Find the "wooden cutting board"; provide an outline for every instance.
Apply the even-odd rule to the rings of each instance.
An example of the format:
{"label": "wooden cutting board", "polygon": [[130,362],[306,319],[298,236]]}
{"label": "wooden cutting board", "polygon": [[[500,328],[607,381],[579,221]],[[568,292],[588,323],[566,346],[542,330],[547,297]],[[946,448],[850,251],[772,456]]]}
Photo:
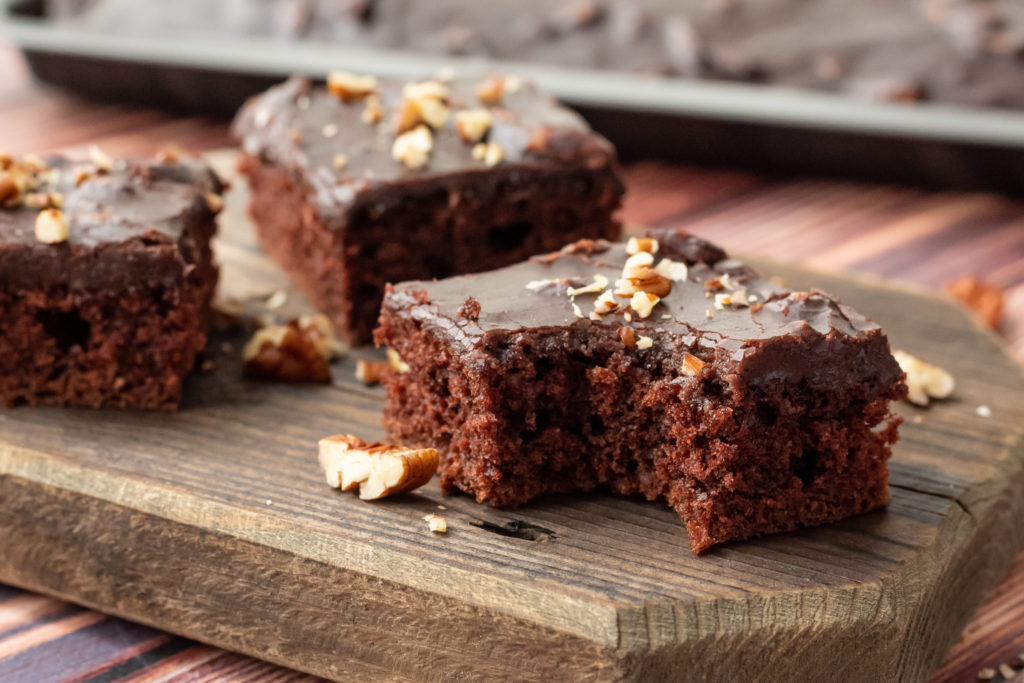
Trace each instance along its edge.
{"label": "wooden cutting board", "polygon": [[[888,509],[839,524],[721,547],[695,558],[676,514],[659,504],[595,494],[550,498],[516,511],[501,511],[441,495],[436,484],[399,499],[369,504],[326,487],[316,464],[316,441],[338,431],[378,438],[383,389],[364,387],[353,379],[355,359],[377,353],[360,349],[336,365],[330,386],[285,386],[246,381],[240,377],[240,335],[220,334],[209,346],[215,370],[191,378],[183,411],[176,415],[37,409],[0,411],[0,581],[49,594],[219,646],[336,679],[523,680],[921,680],[939,660],[980,598],[1024,541],[1024,385],[1020,369],[970,316],[946,300],[887,285],[769,264],[758,264],[796,287],[819,286],[873,317],[887,329],[893,344],[949,369],[957,380],[956,397],[925,410],[900,405],[907,420],[892,460],[892,503]],[[252,308],[288,283],[254,246],[239,189],[223,219],[216,250],[222,263],[222,296],[247,300]],[[446,516],[449,533],[432,535],[421,518],[432,511]],[[292,294],[280,316],[303,310],[302,297]]]}

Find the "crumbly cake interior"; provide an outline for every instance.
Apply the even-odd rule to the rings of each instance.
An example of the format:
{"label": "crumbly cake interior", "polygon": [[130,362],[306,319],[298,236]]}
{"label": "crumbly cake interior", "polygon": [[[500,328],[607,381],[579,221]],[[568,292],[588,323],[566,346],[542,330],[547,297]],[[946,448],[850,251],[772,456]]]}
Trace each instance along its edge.
{"label": "crumbly cake interior", "polygon": [[[713,335],[677,332],[653,322],[594,320],[572,315],[566,325],[522,325],[516,315],[532,315],[544,322],[545,313],[495,312],[478,320],[481,305],[487,310],[489,290],[478,280],[463,278],[464,291],[483,290],[455,312],[444,292],[435,297],[429,283],[408,283],[387,296],[376,339],[398,353],[409,369],[387,376],[388,398],[384,424],[394,437],[410,445],[430,445],[442,452],[441,485],[446,494],[462,491],[495,506],[516,506],[545,494],[596,489],[666,501],[685,521],[693,550],[699,553],[718,543],[819,524],[876,509],[887,502],[888,460],[900,420],[889,413],[888,404],[905,392],[884,335],[858,315],[819,293],[762,294],[780,317],[776,335],[764,310],[744,334],[762,336],[732,346],[710,339]],[[857,333],[830,328],[824,335],[801,323],[827,310],[848,314]],[[636,341],[650,333],[641,351]]]}
{"label": "crumbly cake interior", "polygon": [[196,279],[194,290],[136,287],[128,291],[84,293],[64,290],[34,291],[15,294],[0,290],[0,316],[11,323],[0,338],[0,393],[8,406],[35,405],[106,407],[175,410],[181,398],[183,377],[192,367],[196,354],[205,346],[208,305],[216,280],[216,270],[209,264]]}
{"label": "crumbly cake interior", "polygon": [[877,508],[887,503],[889,445],[896,440],[897,421],[888,414],[889,395],[869,400],[853,385],[829,387],[767,383],[755,388],[735,386],[713,370],[713,354],[703,353],[707,369],[698,379],[678,375],[679,353],[640,361],[613,329],[596,333],[583,327],[516,339],[491,350],[496,364],[484,372],[470,371],[458,354],[408,321],[385,321],[388,337],[412,370],[394,378],[386,424],[404,442],[437,444],[442,450],[441,483],[446,493],[469,491],[480,501],[502,507],[518,505],[544,494],[602,489],[667,501],[686,522],[694,551],[699,552],[718,542],[812,525]]}

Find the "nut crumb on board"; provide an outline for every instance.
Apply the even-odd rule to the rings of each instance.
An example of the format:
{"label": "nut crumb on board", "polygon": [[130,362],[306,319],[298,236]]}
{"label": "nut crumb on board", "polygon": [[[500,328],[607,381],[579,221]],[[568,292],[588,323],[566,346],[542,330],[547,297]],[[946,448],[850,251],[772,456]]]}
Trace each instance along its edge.
{"label": "nut crumb on board", "polygon": [[977,679],[984,681],[989,681],[994,679],[997,674],[996,670],[988,667],[987,667],[980,670],[977,675]]}
{"label": "nut crumb on board", "polygon": [[415,449],[375,442],[368,443],[352,435],[335,435],[319,440],[319,460],[328,484],[344,491],[358,491],[361,500],[374,500],[414,490],[429,482],[436,472],[439,464],[438,452],[433,448]]}
{"label": "nut crumb on board", "polygon": [[928,406],[931,399],[946,399],[953,393],[955,386],[954,379],[948,372],[937,366],[927,363],[904,351],[896,350],[892,354],[906,375],[906,381],[908,388],[907,401],[920,406]]}
{"label": "nut crumb on board", "polygon": [[344,352],[344,348],[334,335],[333,326],[324,315],[298,317],[284,325],[270,325],[260,328],[246,344],[243,350],[243,357],[247,374],[266,379],[291,382],[312,381],[330,381],[330,360]]}
{"label": "nut crumb on board", "polygon": [[423,520],[427,522],[430,531],[436,533],[447,533],[447,525],[446,520],[443,516],[431,513],[424,516]]}

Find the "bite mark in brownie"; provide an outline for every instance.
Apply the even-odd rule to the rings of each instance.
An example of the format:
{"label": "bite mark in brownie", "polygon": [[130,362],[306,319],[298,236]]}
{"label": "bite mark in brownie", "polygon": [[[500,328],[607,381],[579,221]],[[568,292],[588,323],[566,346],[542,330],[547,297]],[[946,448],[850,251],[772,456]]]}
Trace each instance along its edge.
{"label": "bite mark in brownie", "polygon": [[503,91],[500,102],[488,106],[477,97],[478,81],[408,83],[383,79],[369,93],[365,82],[333,78],[330,92],[302,78],[294,78],[254,99],[240,112],[233,129],[245,148],[240,167],[252,186],[251,210],[263,248],[278,261],[350,343],[370,342],[386,282],[432,278],[499,268],[585,237],[616,238],[621,227],[613,217],[623,191],[610,144],[589,130],[583,120],[526,83]]}
{"label": "bite mark in brownie", "polygon": [[0,215],[0,402],[7,406],[34,405],[175,409],[180,401],[183,379],[205,343],[208,306],[218,276],[210,248],[222,189],[220,181],[200,161],[113,161],[95,152],[93,161],[0,157],[0,185],[16,190],[5,194]]}
{"label": "bite mark in brownie", "polygon": [[[386,373],[385,428],[400,442],[435,447],[441,452],[441,486],[447,494],[463,491],[496,506],[517,506],[543,494],[598,489],[668,501],[686,523],[693,551],[701,552],[718,543],[837,520],[881,507],[889,500],[887,462],[900,420],[889,413],[889,402],[906,394],[901,372],[879,327],[826,293],[786,291],[708,243],[677,231],[657,234],[657,254],[629,256],[625,245],[583,240],[553,254],[493,272],[433,282],[409,282],[388,289],[375,339],[403,361],[405,371]],[[663,293],[650,309],[633,307],[633,294],[657,285]],[[672,281],[668,291],[644,269],[649,269]],[[464,315],[471,294],[473,315]]]}

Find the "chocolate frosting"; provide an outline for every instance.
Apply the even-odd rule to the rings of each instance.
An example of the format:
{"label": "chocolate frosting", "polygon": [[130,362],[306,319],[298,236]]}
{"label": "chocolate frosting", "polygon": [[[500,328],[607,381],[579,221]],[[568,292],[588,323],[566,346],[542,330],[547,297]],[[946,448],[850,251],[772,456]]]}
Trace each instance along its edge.
{"label": "chocolate frosting", "polygon": [[[345,213],[361,206],[374,207],[449,188],[456,178],[467,180],[487,178],[492,184],[525,170],[552,168],[600,168],[614,164],[614,150],[605,139],[591,132],[584,120],[527,82],[515,92],[506,92],[499,106],[486,107],[478,101],[475,91],[481,80],[461,80],[449,83],[451,115],[445,125],[433,132],[433,146],[427,166],[415,170],[392,158],[392,146],[397,135],[394,118],[407,81],[381,80],[379,91],[384,116],[378,124],[362,121],[366,101],[346,103],[305,78],[297,76],[251,100],[238,114],[233,129],[245,152],[287,169],[310,186],[322,216],[344,219]],[[473,146],[460,139],[453,124],[457,110],[489,108],[494,121],[486,139],[501,146],[505,159],[493,168],[473,155]],[[346,157],[346,165],[336,169],[335,159],[340,153]]]}
{"label": "chocolate frosting", "polygon": [[[69,225],[69,240],[59,244],[45,244],[36,239],[34,227],[40,209],[22,205],[0,209],[0,282],[6,290],[64,288],[71,290],[119,289],[136,286],[176,286],[191,271],[212,233],[214,212],[209,205],[208,194],[219,194],[223,188],[218,178],[201,162],[190,160],[175,163],[141,160],[115,162],[109,171],[100,172],[92,162],[53,157],[43,160],[50,171],[40,175],[39,193],[57,192],[63,196],[62,212]],[[80,171],[86,177],[76,182]]]}
{"label": "chocolate frosting", "polygon": [[[467,351],[510,334],[553,328],[600,326],[613,328],[632,327],[636,335],[679,340],[686,346],[717,349],[737,361],[763,341],[780,337],[867,337],[878,333],[880,327],[822,291],[793,292],[760,277],[754,270],[701,239],[674,231],[663,233],[655,261],[666,258],[687,263],[687,280],[674,282],[671,292],[659,301],[647,319],[631,311],[632,321],[626,321],[622,311],[629,311],[628,298],[624,308],[595,320],[588,319],[598,293],[586,293],[570,298],[567,289],[591,283],[597,273],[606,277],[612,289],[627,259],[626,246],[602,241],[580,241],[557,252],[500,270],[430,282],[420,281],[397,284],[385,299],[385,306],[396,310],[407,309],[410,316]],[[720,281],[727,275],[722,292],[742,290],[756,298],[750,306],[715,305],[714,293],[705,286],[709,280]]]}

